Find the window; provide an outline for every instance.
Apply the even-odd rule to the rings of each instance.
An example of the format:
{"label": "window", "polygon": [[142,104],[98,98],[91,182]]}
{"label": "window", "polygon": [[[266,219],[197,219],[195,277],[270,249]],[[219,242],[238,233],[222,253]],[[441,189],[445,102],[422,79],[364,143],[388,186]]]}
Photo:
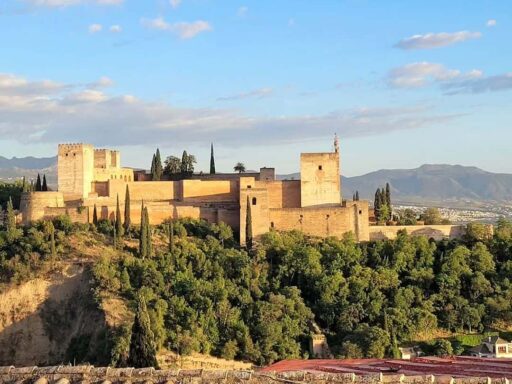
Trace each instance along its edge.
{"label": "window", "polygon": [[322,170],[322,165],[319,165],[318,168],[318,170]]}
{"label": "window", "polygon": [[359,210],[359,215],[363,214],[362,213],[362,210]]}
{"label": "window", "polygon": [[253,187],[251,185],[247,185],[248,190],[249,189]]}
{"label": "window", "polygon": [[252,199],[252,205],[256,205],[257,203],[257,199],[258,198],[254,197]]}
{"label": "window", "polygon": [[274,229],[274,222],[271,222],[270,224],[272,229],[273,227]]}
{"label": "window", "polygon": [[498,349],[498,353],[507,353],[506,348],[507,347],[503,345],[499,345],[497,349]]}

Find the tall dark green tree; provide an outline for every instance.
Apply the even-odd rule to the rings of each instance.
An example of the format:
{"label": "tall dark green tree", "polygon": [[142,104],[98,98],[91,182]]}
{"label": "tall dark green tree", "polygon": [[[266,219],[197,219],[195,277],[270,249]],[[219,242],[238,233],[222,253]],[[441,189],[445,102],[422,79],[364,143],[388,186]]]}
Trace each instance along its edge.
{"label": "tall dark green tree", "polygon": [[124,227],[125,233],[129,233],[130,232],[131,224],[131,216],[130,212],[131,210],[131,206],[130,193],[128,183],[126,186],[125,196],[124,215]]}
{"label": "tall dark green tree", "polygon": [[157,181],[156,168],[156,156],[157,155],[153,154],[152,159],[150,171],[151,176],[151,180],[155,181],[156,179]]}
{"label": "tall dark green tree", "polygon": [[138,295],[137,309],[131,335],[129,352],[128,365],[136,368],[153,367],[158,369],[158,363],[156,357],[156,343],[154,334],[151,328],[150,319],[145,300],[142,295]]}
{"label": "tall dark green tree", "polygon": [[216,173],[215,166],[214,152],[213,143],[211,143],[211,149],[210,166],[210,174],[214,174]]}
{"label": "tall dark green tree", "polygon": [[182,155],[181,166],[181,173],[183,177],[187,176],[188,174],[188,166],[187,166],[189,161],[187,152],[188,151],[184,150]]}
{"label": "tall dark green tree", "polygon": [[22,192],[28,192],[29,187],[26,182],[26,178],[24,177],[23,176],[22,185]]}
{"label": "tall dark green tree", "polygon": [[175,244],[174,235],[174,222],[172,219],[170,223],[170,229],[169,227],[170,233],[169,232],[170,236],[169,241],[170,250],[171,254],[174,250],[174,242]]}
{"label": "tall dark green tree", "polygon": [[141,211],[140,233],[139,242],[139,256],[144,259],[148,256],[147,243],[148,245],[147,239],[146,218],[145,211],[144,202],[142,202]]}
{"label": "tall dark green tree", "polygon": [[375,193],[374,202],[374,213],[377,220],[378,222],[380,218],[380,209],[382,205],[382,199],[381,201],[382,196],[380,188],[378,188]]}
{"label": "tall dark green tree", "polygon": [[253,238],[252,219],[251,204],[249,196],[247,196],[246,220],[246,226],[245,230],[246,238],[246,246],[248,250],[252,249],[253,243]]}
{"label": "tall dark green tree", "polygon": [[160,153],[159,148],[157,148],[155,156],[155,171],[154,169],[155,177],[156,178],[152,179],[157,181],[162,180],[161,179],[163,172],[163,167]]}
{"label": "tall dark green tree", "polygon": [[355,198],[356,196],[356,201],[359,201],[360,199],[359,195],[359,191],[357,190],[356,189]]}
{"label": "tall dark green tree", "polygon": [[38,191],[42,191],[42,186],[40,174],[38,173],[36,181],[35,190],[35,191],[40,192]]}
{"label": "tall dark green tree", "polygon": [[117,194],[116,209],[115,224],[116,234],[119,239],[123,237],[124,233],[124,229],[122,221],[121,214],[119,199],[119,194]]}
{"label": "tall dark green tree", "polygon": [[98,219],[97,208],[96,204],[94,204],[93,213],[93,223],[96,227],[98,224]]}
{"label": "tall dark green tree", "polygon": [[146,207],[144,208],[145,222],[146,241],[147,257],[151,257],[153,253],[152,237],[148,208]]}
{"label": "tall dark green tree", "polygon": [[22,231],[17,229],[16,221],[16,217],[13,205],[12,199],[10,196],[7,203],[5,224],[6,230],[6,239],[8,243],[12,243],[18,239],[22,236]]}
{"label": "tall dark green tree", "polygon": [[44,173],[43,177],[41,189],[43,191],[48,191],[48,188],[45,174]]}

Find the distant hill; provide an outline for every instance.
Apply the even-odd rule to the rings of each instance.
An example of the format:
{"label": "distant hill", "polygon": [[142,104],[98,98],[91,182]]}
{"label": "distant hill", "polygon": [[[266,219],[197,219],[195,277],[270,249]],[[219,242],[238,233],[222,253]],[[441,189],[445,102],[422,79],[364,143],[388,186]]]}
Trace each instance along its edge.
{"label": "distant hill", "polygon": [[38,173],[47,175],[47,182],[51,185],[56,185],[57,179],[57,157],[39,158],[29,156],[21,158],[14,157],[10,159],[0,156],[0,180],[6,181],[10,181],[24,177],[28,180],[35,179]]}
{"label": "distant hill", "polygon": [[[463,200],[486,201],[512,201],[512,175],[487,172],[476,167],[471,167],[456,165],[433,165],[427,164],[415,169],[380,170],[356,177],[342,177],[342,188],[344,197],[351,198],[354,192],[358,190],[361,198],[373,200],[376,189],[383,186],[389,181],[391,188],[394,201],[422,202],[429,201]],[[294,178],[299,180],[300,174],[294,174],[277,176],[281,179]]]}

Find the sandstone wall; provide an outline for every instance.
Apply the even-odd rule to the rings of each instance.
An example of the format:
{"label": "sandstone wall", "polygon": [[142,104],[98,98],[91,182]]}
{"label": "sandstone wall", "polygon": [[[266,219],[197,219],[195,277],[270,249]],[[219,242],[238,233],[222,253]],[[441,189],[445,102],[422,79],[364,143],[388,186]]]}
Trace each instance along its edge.
{"label": "sandstone wall", "polygon": [[134,182],[125,183],[124,181],[118,180],[109,180],[109,196],[115,199],[118,194],[121,202],[124,202],[125,198],[126,186],[128,184],[131,200],[139,201],[144,200],[144,201],[159,200],[161,201],[179,199],[179,182],[167,181],[156,181]]}
{"label": "sandstone wall", "polygon": [[93,180],[94,160],[94,150],[92,145],[82,144],[61,144],[58,148],[58,191],[63,193],[66,199],[76,199],[87,197],[91,191],[91,184]]}
{"label": "sandstone wall", "polygon": [[110,180],[121,180],[127,182],[134,181],[134,174],[132,169],[126,168],[95,168],[93,177],[94,181],[104,182]]}
{"label": "sandstone wall", "polygon": [[199,199],[204,202],[211,201],[237,201],[239,196],[238,195],[239,184],[237,180],[210,180],[206,181],[202,180],[182,180],[182,199],[183,201]]}
{"label": "sandstone wall", "polygon": [[465,226],[461,225],[426,225],[422,226],[369,226],[370,236],[370,240],[374,241],[388,239],[395,239],[399,230],[406,230],[409,235],[416,236],[425,236],[437,240],[441,240],[446,238],[453,239],[461,238],[466,232]]}
{"label": "sandstone wall", "polygon": [[331,204],[341,204],[340,176],[339,153],[302,153],[300,158],[301,166],[301,206],[304,207]]}
{"label": "sandstone wall", "polygon": [[255,188],[251,187],[251,188],[240,189],[240,209],[239,222],[240,244],[244,245],[246,242],[246,229],[247,207],[247,198],[249,198],[249,203],[251,208],[252,228],[253,239],[269,231],[270,227],[269,216],[268,194],[266,189]]}
{"label": "sandstone wall", "polygon": [[20,210],[22,214],[22,223],[25,224],[45,218],[47,207],[65,207],[64,198],[62,192],[47,191],[45,192],[26,192],[22,194],[20,202]]}
{"label": "sandstone wall", "polygon": [[260,182],[256,183],[257,187],[267,189],[268,192],[269,208],[299,208],[301,203],[301,184],[300,180],[288,180],[284,181]]}
{"label": "sandstone wall", "polygon": [[312,236],[324,237],[333,236],[340,238],[346,233],[351,232],[355,235],[358,241],[369,241],[367,217],[367,204],[356,204],[346,207],[319,207],[297,208],[269,209],[270,226],[278,230],[298,230],[303,232]]}

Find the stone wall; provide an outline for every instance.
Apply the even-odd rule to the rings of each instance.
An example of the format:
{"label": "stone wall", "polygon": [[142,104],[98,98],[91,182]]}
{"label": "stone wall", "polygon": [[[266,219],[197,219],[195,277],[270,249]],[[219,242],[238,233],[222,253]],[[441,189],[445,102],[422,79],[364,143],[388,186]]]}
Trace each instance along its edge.
{"label": "stone wall", "polygon": [[300,158],[301,180],[301,206],[304,207],[331,204],[341,204],[340,176],[339,153],[302,153]]}
{"label": "stone wall", "polygon": [[42,219],[46,216],[46,210],[50,207],[65,207],[64,198],[62,192],[46,191],[44,192],[26,192],[22,194],[20,202],[20,210],[22,214],[22,223],[25,224]]}
{"label": "stone wall", "polygon": [[178,383],[194,383],[198,384],[215,383],[253,383],[257,384],[284,383],[349,383],[382,384],[386,383],[451,384],[508,384],[509,380],[504,377],[496,377],[478,376],[476,372],[465,376],[452,377],[451,375],[431,374],[406,375],[398,373],[364,373],[342,372],[338,373],[298,371],[278,372],[267,372],[247,370],[207,370],[203,369],[187,370],[174,369],[164,370],[156,370],[152,368],[144,368],[140,369],[126,368],[95,367],[88,365],[86,366],[58,366],[41,368],[35,367],[25,367],[21,368],[9,367],[0,367],[0,383],[15,383],[28,382],[38,384],[111,383],[169,384]]}
{"label": "stone wall", "polygon": [[91,191],[93,179],[94,161],[94,150],[92,145],[82,144],[60,144],[58,147],[58,190],[63,193],[66,199],[78,199],[87,197]]}
{"label": "stone wall", "polygon": [[252,234],[254,239],[261,235],[268,232],[270,228],[268,194],[266,189],[250,187],[252,188],[245,188],[240,190],[240,211],[239,220],[240,244],[244,245],[246,242],[246,229],[247,207],[247,199],[249,199],[249,204],[251,208],[252,228]]}
{"label": "stone wall", "polygon": [[466,232],[466,227],[462,225],[418,225],[414,226],[369,226],[369,237],[371,241],[390,239],[395,239],[399,231],[406,230],[409,235],[416,236],[425,236],[437,240],[441,240],[446,238],[451,239],[457,239],[462,237]]}
{"label": "stone wall", "polygon": [[301,203],[301,184],[300,180],[291,180],[287,181],[258,182],[257,181],[256,186],[267,189],[268,192],[269,208],[299,208]]}
{"label": "stone wall", "polygon": [[270,227],[285,231],[294,230],[298,230],[312,236],[324,237],[333,236],[340,238],[346,233],[351,232],[355,235],[358,241],[368,241],[369,237],[367,216],[368,208],[368,203],[364,201],[360,201],[348,206],[340,206],[297,208],[269,209]]}
{"label": "stone wall", "polygon": [[183,180],[179,182],[182,186],[182,195],[181,200],[185,201],[190,200],[199,199],[204,202],[213,201],[238,201],[239,184],[238,180],[210,180],[206,181],[202,180]]}

